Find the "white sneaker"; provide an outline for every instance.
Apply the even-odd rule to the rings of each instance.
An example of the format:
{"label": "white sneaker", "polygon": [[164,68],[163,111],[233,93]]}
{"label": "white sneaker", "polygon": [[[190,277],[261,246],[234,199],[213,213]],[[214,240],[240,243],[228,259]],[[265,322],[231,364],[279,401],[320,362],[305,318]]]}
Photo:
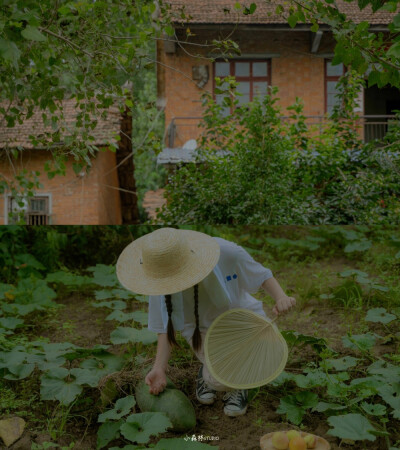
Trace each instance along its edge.
{"label": "white sneaker", "polygon": [[245,414],[247,410],[248,402],[248,390],[236,390],[234,391],[230,391],[225,394],[223,398],[224,404],[225,402],[224,413],[228,416],[233,417]]}
{"label": "white sneaker", "polygon": [[204,380],[202,375],[203,367],[202,365],[198,373],[196,383],[196,397],[198,401],[202,404],[208,405],[213,404],[216,397],[216,391],[208,387]]}

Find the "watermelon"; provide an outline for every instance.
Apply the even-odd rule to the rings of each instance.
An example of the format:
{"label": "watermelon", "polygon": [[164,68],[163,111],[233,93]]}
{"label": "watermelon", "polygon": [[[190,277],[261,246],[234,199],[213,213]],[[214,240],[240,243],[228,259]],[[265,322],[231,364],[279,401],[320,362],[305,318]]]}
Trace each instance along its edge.
{"label": "watermelon", "polygon": [[163,392],[157,395],[150,394],[148,385],[143,380],[136,385],[135,392],[135,396],[137,404],[142,412],[165,412],[173,425],[172,430],[178,432],[187,432],[194,428],[196,424],[196,418],[193,406],[185,394],[179,390],[169,381]]}

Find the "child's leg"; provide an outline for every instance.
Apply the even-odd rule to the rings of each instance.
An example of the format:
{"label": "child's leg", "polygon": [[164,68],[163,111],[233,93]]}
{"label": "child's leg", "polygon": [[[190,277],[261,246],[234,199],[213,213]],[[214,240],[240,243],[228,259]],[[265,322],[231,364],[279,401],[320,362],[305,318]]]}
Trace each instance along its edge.
{"label": "child's leg", "polygon": [[214,378],[212,376],[208,369],[205,358],[204,352],[204,348],[203,343],[205,342],[205,338],[206,334],[201,332],[202,344],[200,350],[196,351],[194,350],[191,342],[189,342],[194,352],[198,359],[202,362],[203,366],[203,370],[202,372],[203,378],[209,388],[213,389],[216,391],[231,391],[232,389],[224,385],[219,382]]}

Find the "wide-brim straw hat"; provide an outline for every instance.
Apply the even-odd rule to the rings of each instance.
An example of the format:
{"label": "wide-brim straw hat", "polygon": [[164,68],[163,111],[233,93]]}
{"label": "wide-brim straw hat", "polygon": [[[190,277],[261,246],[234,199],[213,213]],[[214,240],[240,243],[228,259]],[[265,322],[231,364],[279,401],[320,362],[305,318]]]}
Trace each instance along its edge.
{"label": "wide-brim straw hat", "polygon": [[233,389],[249,389],[265,385],[277,377],[283,370],[286,364],[288,356],[288,348],[285,340],[272,320],[261,316],[247,309],[237,308],[224,312],[214,320],[207,332],[204,345],[206,362],[209,372],[216,380],[224,385]]}
{"label": "wide-brim straw hat", "polygon": [[219,245],[215,239],[201,232],[168,228],[162,228],[137,239],[127,246],[119,256],[116,267],[117,277],[123,286],[134,293],[146,295],[165,295],[180,292],[200,282],[211,272],[219,260],[220,250]]}

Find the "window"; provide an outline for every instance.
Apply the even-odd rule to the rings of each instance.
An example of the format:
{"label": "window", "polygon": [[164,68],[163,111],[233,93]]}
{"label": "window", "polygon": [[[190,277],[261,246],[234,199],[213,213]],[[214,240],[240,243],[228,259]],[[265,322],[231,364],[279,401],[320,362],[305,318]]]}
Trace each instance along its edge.
{"label": "window", "polygon": [[15,223],[23,217],[27,225],[46,225],[50,223],[50,199],[48,195],[41,196],[36,196],[29,199],[23,199],[22,201],[23,205],[17,203],[16,199],[11,196],[8,196],[8,216],[7,214],[8,223]]}
{"label": "window", "polygon": [[331,60],[326,60],[325,63],[325,112],[331,114],[335,105],[338,103],[338,98],[336,98],[336,94],[338,93],[337,86],[338,81],[343,74],[345,73],[345,69],[342,63],[336,65],[332,65]]}
{"label": "window", "polygon": [[[216,61],[214,64],[214,76],[222,79],[228,76],[235,76],[237,83],[238,81],[237,92],[243,95],[238,96],[239,105],[247,103],[258,97],[263,98],[267,93],[267,88],[270,83],[270,60],[232,60],[230,61]],[[220,94],[215,96],[217,104],[221,104],[224,96]],[[231,112],[227,106],[223,111],[224,116],[229,115]]]}

